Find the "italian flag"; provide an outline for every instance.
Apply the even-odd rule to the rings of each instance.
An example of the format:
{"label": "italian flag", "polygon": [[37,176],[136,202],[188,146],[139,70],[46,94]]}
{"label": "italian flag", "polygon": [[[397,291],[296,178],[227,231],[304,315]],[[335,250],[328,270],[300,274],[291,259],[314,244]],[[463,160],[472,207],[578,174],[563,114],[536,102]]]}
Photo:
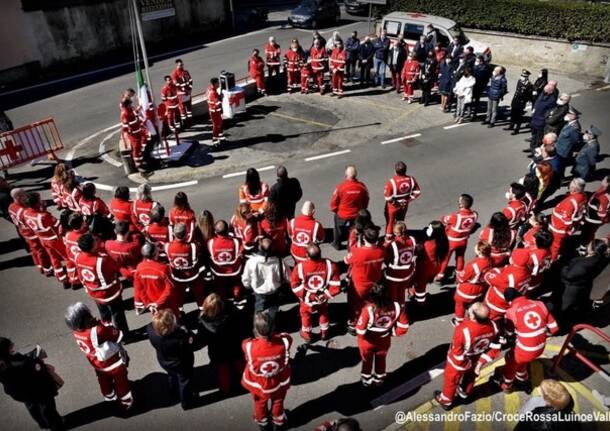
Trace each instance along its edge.
{"label": "italian flag", "polygon": [[148,108],[150,102],[149,97],[148,87],[146,84],[139,62],[136,62],[136,85],[137,87],[139,104],[142,110],[142,116],[147,129],[152,136],[156,135],[156,129],[150,120],[146,119],[146,111]]}

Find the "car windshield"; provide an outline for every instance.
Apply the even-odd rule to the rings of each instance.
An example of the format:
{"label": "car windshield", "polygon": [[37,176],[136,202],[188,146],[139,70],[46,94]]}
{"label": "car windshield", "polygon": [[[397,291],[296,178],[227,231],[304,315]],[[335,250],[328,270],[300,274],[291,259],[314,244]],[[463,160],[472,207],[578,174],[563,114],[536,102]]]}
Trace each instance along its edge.
{"label": "car windshield", "polygon": [[318,5],[316,0],[303,0],[300,6],[301,6],[308,9],[313,9],[317,8]]}
{"label": "car windshield", "polygon": [[448,29],[448,31],[452,37],[453,38],[457,40],[461,45],[467,45],[469,42],[469,40],[462,30],[458,25],[457,25]]}

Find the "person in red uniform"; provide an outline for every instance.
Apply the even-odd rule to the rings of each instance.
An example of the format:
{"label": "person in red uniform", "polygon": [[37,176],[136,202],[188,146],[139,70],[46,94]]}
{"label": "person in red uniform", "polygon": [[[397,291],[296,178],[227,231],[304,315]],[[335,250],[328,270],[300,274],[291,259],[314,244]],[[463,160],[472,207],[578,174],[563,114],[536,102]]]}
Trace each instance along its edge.
{"label": "person in red uniform", "polygon": [[56,206],[57,210],[61,210],[64,209],[64,204],[62,198],[62,194],[63,182],[65,181],[67,174],[67,169],[64,163],[58,163],[55,167],[53,176],[50,181],[51,193],[52,199]]}
{"label": "person in red uniform", "polygon": [[49,276],[53,276],[53,268],[49,256],[34,230],[28,226],[24,217],[24,213],[26,209],[26,202],[27,194],[23,188],[16,188],[11,191],[11,196],[13,200],[8,209],[9,216],[16,228],[18,233],[25,242],[35,264],[39,269],[43,275]]}
{"label": "person in red uniform", "polygon": [[314,87],[318,88],[321,95],[324,95],[325,91],[324,73],[328,59],[328,54],[326,48],[321,43],[320,39],[316,38],[310,50],[308,61],[311,66],[312,76],[314,83]]}
{"label": "person in red uniform", "polygon": [[151,213],[153,209],[159,205],[159,203],[153,200],[151,186],[147,184],[140,184],[137,189],[137,198],[132,202],[131,214],[132,222],[141,232],[151,223]]}
{"label": "person in red uniform", "polygon": [[254,214],[258,217],[262,216],[268,203],[270,193],[270,189],[266,182],[261,181],[258,171],[254,168],[249,168],[246,173],[245,183],[241,185],[238,191],[239,199],[239,203],[248,203]]}
{"label": "person in red uniform", "polygon": [[561,202],[554,207],[551,217],[551,222],[549,227],[553,235],[553,243],[551,247],[551,258],[554,262],[560,257],[567,238],[579,229],[586,207],[587,201],[587,197],[584,191],[586,183],[582,178],[575,178],[570,183],[569,188],[569,192]]}
{"label": "person in red uniform", "polygon": [[211,79],[207,89],[206,94],[209,116],[212,123],[212,144],[216,146],[220,145],[220,140],[226,140],[223,131],[222,106],[221,96],[218,94],[219,82],[218,78],[211,78]]}
{"label": "person in red uniform", "polygon": [[413,294],[417,305],[426,305],[427,298],[428,294],[427,289],[427,285],[433,281],[438,273],[441,265],[447,255],[449,246],[447,237],[444,227],[440,221],[432,221],[425,231],[426,238],[423,244],[422,250],[417,262],[415,277],[414,290]]}
{"label": "person in red uniform", "polygon": [[301,262],[307,260],[307,248],[311,243],[320,244],[324,242],[324,229],[321,223],[315,219],[315,207],[312,201],[305,201],[302,207],[301,214],[290,220],[288,227],[288,233],[291,243],[290,251],[296,262]]}
{"label": "person in red uniform", "polygon": [[192,118],[192,101],[191,97],[193,84],[192,78],[189,72],[184,67],[184,62],[180,59],[175,60],[176,67],[172,73],[171,77],[175,86],[177,89],[179,107],[181,118],[183,122],[187,120],[187,118]]}
{"label": "person in red uniform", "polygon": [[379,243],[379,229],[375,226],[368,226],[364,231],[364,243],[362,247],[357,247],[352,249],[345,258],[344,261],[349,267],[348,273],[351,280],[347,293],[348,307],[348,320],[347,324],[349,334],[356,335],[355,325],[364,304],[368,296],[371,287],[382,279],[383,275],[382,269],[385,261],[385,249]]}
{"label": "person in red uniform", "polygon": [[330,205],[330,209],[334,214],[334,236],[332,246],[339,251],[342,243],[346,238],[349,230],[358,214],[359,210],[367,208],[369,203],[369,193],[366,185],[358,180],[356,167],[349,165],[345,171],[345,181],[337,185],[331,198]]}
{"label": "person in red uniform", "polygon": [[105,251],[118,265],[121,276],[126,280],[133,281],[133,275],[137,266],[142,259],[141,252],[141,246],[137,236],[130,235],[130,224],[122,221],[115,224],[115,229],[116,239],[112,240],[107,240],[104,245]]}
{"label": "person in red uniform", "polygon": [[300,72],[300,84],[301,94],[309,94],[310,79],[314,76],[312,68],[310,63],[306,62],[302,64]]}
{"label": "person in red uniform", "polygon": [[66,252],[66,267],[68,279],[71,284],[73,289],[77,289],[82,287],[80,283],[76,269],[76,265],[75,261],[80,249],[78,246],[78,239],[84,234],[88,232],[88,226],[81,214],[74,213],[70,215],[68,222],[68,230],[64,235],[64,240]]}
{"label": "person in red uniform", "polygon": [[89,219],[95,216],[110,217],[110,210],[104,201],[100,198],[96,196],[96,187],[94,183],[88,182],[83,185],[82,190],[82,195],[79,201],[80,211],[82,215]]}
{"label": "person in red uniform", "polygon": [[553,239],[552,233],[547,230],[539,230],[534,236],[534,244],[527,248],[530,254],[528,266],[531,270],[531,279],[528,286],[527,295],[529,297],[536,294],[534,292],[542,283],[545,276],[545,272],[551,268],[551,254],[550,249]]}
{"label": "person in red uniform", "polygon": [[143,124],[132,103],[131,99],[127,98],[121,102],[121,108],[120,119],[122,126],[123,137],[126,137],[130,145],[132,158],[136,168],[141,171],[143,163],[143,154],[147,139],[147,132]]}
{"label": "person in red uniform", "polygon": [[80,212],[80,208],[79,203],[82,195],[80,186],[76,177],[74,170],[67,171],[66,177],[62,185],[61,194],[62,192],[62,201],[65,208],[73,212]]}
{"label": "person in red uniform", "polygon": [[450,320],[454,327],[458,325],[464,320],[466,309],[472,304],[480,300],[484,293],[486,288],[486,284],[484,278],[487,272],[493,268],[491,257],[491,246],[487,243],[483,241],[479,241],[475,247],[475,258],[467,263],[464,269],[456,273],[456,291],[454,296],[455,308],[455,316]]}
{"label": "person in red uniform", "polygon": [[508,220],[509,227],[516,232],[526,219],[527,217],[527,207],[523,199],[525,198],[526,191],[524,186],[519,183],[512,183],[509,190],[506,195],[508,201],[506,206],[502,211]]}
{"label": "person in red uniform", "polygon": [[395,221],[404,221],[407,214],[409,204],[420,196],[421,192],[419,185],[413,176],[407,175],[407,166],[404,162],[400,161],[395,164],[395,175],[387,181],[384,190],[384,197],[386,203],[384,213],[386,221],[386,239],[391,239],[393,228]]}
{"label": "person in red uniform", "polygon": [[528,224],[530,225],[530,228],[526,231],[521,240],[521,246],[525,248],[531,247],[535,245],[535,234],[541,230],[548,231],[549,229],[549,222],[548,217],[542,213],[537,213],[529,218]]}
{"label": "person in red uniform", "polygon": [[176,288],[176,292],[179,297],[178,305],[182,311],[184,301],[183,297],[186,291],[190,289],[200,310],[202,310],[203,302],[205,298],[204,289],[204,276],[205,266],[199,262],[199,257],[201,253],[198,244],[187,241],[187,230],[185,224],[177,223],[174,229],[174,240],[166,244],[165,251],[171,270],[171,277]]}
{"label": "person in red uniform", "polygon": [[122,409],[128,410],[134,405],[127,370],[129,359],[122,345],[124,334],[117,328],[103,323],[97,320],[85,304],[78,302],[68,307],[65,319],[68,326],[72,331],[77,345],[86,356],[95,371],[102,394],[105,402],[113,402],[118,401]]}
{"label": "person in red uniform", "polygon": [[165,245],[170,241],[169,222],[165,215],[165,210],[163,206],[157,205],[151,212],[150,224],[146,226],[143,233],[147,241],[151,242],[156,245],[160,252],[161,257],[165,257]]}
{"label": "person in red uniform", "polygon": [[263,219],[259,223],[259,235],[263,238],[267,238],[271,240],[274,253],[281,257],[284,257],[288,255],[290,249],[288,241],[288,221],[280,212],[277,206],[273,202],[266,207]]}
{"label": "person in red uniform", "polygon": [[469,307],[467,319],[458,325],[455,329],[451,345],[448,352],[444,375],[444,382],[442,391],[434,391],[434,397],[443,409],[449,410],[454,406],[456,393],[461,399],[466,399],[472,392],[478,371],[477,365],[480,357],[486,353],[492,345],[498,333],[496,325],[489,318],[489,308],[480,302],[476,302]]}
{"label": "person in red uniform", "polygon": [[511,230],[508,223],[508,220],[504,214],[500,212],[496,212],[492,216],[488,225],[484,227],[479,236],[479,240],[484,241],[490,244],[492,248],[492,252],[491,255],[494,267],[501,267],[505,265],[510,257],[511,251],[515,244],[516,236],[515,231]]}
{"label": "person in red uniform", "polygon": [[96,241],[93,235],[85,232],[78,240],[78,245],[80,252],[76,255],[75,262],[78,277],[88,294],[96,302],[102,321],[106,324],[112,324],[124,333],[129,338],[129,330],[124,311],[122,296],[122,286],[120,280],[120,269],[117,263],[110,257],[99,253]]}
{"label": "person in red uniform", "polygon": [[404,64],[401,78],[404,85],[404,93],[403,100],[407,100],[409,104],[413,102],[413,93],[419,77],[420,73],[420,65],[414,55],[414,51],[410,51],[408,55],[408,59]]}
{"label": "person in red uniform", "polygon": [[386,376],[386,357],[390,348],[392,336],[401,336],[407,333],[409,325],[406,309],[397,302],[392,300],[388,288],[380,284],[375,284],[371,287],[368,299],[361,311],[356,327],[358,338],[358,345],[362,361],[361,374],[361,383],[366,387],[373,385],[378,386],[382,385]]}
{"label": "person in red uniform", "polygon": [[505,316],[505,329],[509,337],[515,336],[515,344],[508,352],[505,357],[506,364],[502,370],[502,382],[497,376],[492,377],[492,381],[497,382],[504,392],[512,392],[515,378],[522,385],[527,385],[529,380],[527,366],[542,354],[545,348],[548,335],[555,335],[559,329],[556,321],[543,302],[530,299],[524,296],[516,289],[510,288],[504,292],[505,301],[510,304]]}
{"label": "person in red uniform", "polygon": [[307,259],[297,263],[291,275],[291,289],[300,301],[301,328],[300,335],[307,342],[312,342],[312,318],[314,314],[319,314],[320,340],[327,340],[329,327],[328,301],[340,293],[340,274],[336,264],[329,259],[322,257],[320,248],[317,244],[311,243],[306,248]]}
{"label": "person in red uniform", "polygon": [[610,176],[606,176],[602,181],[600,186],[592,195],[589,199],[586,206],[579,250],[582,255],[586,254],[586,248],[590,242],[594,239],[597,231],[602,225],[607,224],[610,220]]}
{"label": "person in red uniform", "polygon": [[23,220],[30,230],[35,234],[50,260],[55,276],[59,282],[63,284],[64,288],[70,288],[71,286],[64,268],[64,262],[67,257],[64,243],[60,231],[60,222],[46,209],[41,201],[40,195],[36,192],[32,192],[27,194],[23,201],[26,208],[23,212]]}
{"label": "person in red uniform", "polygon": [[121,221],[126,222],[131,224],[132,219],[131,216],[131,208],[132,204],[129,193],[129,188],[125,186],[120,186],[115,189],[113,198],[110,203],[110,212],[114,219],[115,223]]}
{"label": "person in red uniform", "polygon": [[261,429],[267,429],[270,415],[276,430],[282,428],[287,420],[284,410],[284,400],[290,385],[291,370],[290,363],[290,350],[293,341],[290,335],[286,333],[274,333],[274,323],[269,315],[263,311],[254,315],[254,338],[249,338],[243,341],[242,348],[247,362],[242,377],[242,386],[248,390],[252,395],[254,403],[254,420]]}
{"label": "person in red uniform", "polygon": [[299,73],[301,65],[304,61],[304,57],[303,52],[299,45],[298,40],[294,39],[291,42],[290,49],[285,53],[284,58],[285,68],[287,76],[287,89],[289,94],[298,89],[300,81],[299,78]]}
{"label": "person in red uniform", "polygon": [[243,269],[243,248],[240,240],[230,236],[227,221],[220,220],[215,223],[215,236],[208,241],[207,245],[210,258],[210,267],[215,279],[215,288],[220,295],[232,302],[236,308],[240,310],[244,308],[247,302],[241,282],[241,273]]}
{"label": "person in red uniform", "polygon": [[181,223],[185,225],[187,230],[186,240],[189,242],[193,241],[195,237],[196,220],[196,216],[190,205],[187,194],[183,192],[178,192],[174,198],[174,204],[169,213],[169,227],[170,239],[173,239],[173,229],[176,224]]}
{"label": "person in red uniform", "polygon": [[164,78],[165,85],[161,89],[161,100],[165,105],[167,118],[169,127],[172,132],[175,133],[180,129],[180,112],[178,90],[171,76],[167,75]]}
{"label": "person in red uniform", "polygon": [[256,84],[257,92],[262,95],[267,95],[266,91],[265,78],[265,71],[264,73],[265,64],[264,60],[259,56],[259,50],[255,48],[252,53],[248,61],[248,70],[250,77],[254,80]]}
{"label": "person in red uniform", "polygon": [[455,253],[456,268],[455,266],[456,273],[462,271],[464,267],[464,257],[469,238],[474,229],[478,219],[478,213],[472,210],[473,198],[470,194],[461,194],[458,200],[458,211],[443,217],[441,221],[445,227],[446,232],[449,243],[449,250],[446,258],[442,263],[436,279],[440,281],[446,278],[446,271],[452,254]]}
{"label": "person in red uniform", "polygon": [[145,243],[141,249],[141,253],[143,260],[138,264],[134,273],[134,305],[137,313],[140,314],[149,309],[153,314],[162,309],[170,309],[179,319],[180,315],[179,309],[182,296],[174,285],[171,278],[171,271],[169,265],[159,261],[159,253],[157,247],[151,243]]}
{"label": "person in red uniform", "polygon": [[346,52],[343,45],[343,43],[340,39],[335,42],[335,47],[332,51],[330,57],[330,62],[332,95],[338,96],[339,98],[343,96],[343,84],[345,75],[346,57]]}
{"label": "person in red uniform", "polygon": [[415,238],[408,235],[407,225],[401,221],[395,223],[392,242],[386,242],[385,247],[386,252],[384,276],[385,276],[385,284],[389,290],[391,299],[397,302],[403,307],[406,302],[406,292],[412,288],[416,269],[417,253],[417,244]]}
{"label": "person in red uniform", "polygon": [[509,288],[513,288],[523,293],[527,291],[531,276],[531,272],[528,266],[530,255],[528,249],[516,249],[511,255],[509,264],[501,269],[497,268],[491,270],[485,275],[484,280],[489,286],[485,296],[484,302],[490,308],[490,318],[493,320],[499,320],[503,318],[509,305],[504,298],[504,292]]}
{"label": "person in red uniform", "polygon": [[264,48],[265,60],[267,66],[268,72],[268,76],[270,77],[279,75],[280,71],[281,57],[281,49],[279,44],[275,40],[275,36],[270,36],[267,43]]}

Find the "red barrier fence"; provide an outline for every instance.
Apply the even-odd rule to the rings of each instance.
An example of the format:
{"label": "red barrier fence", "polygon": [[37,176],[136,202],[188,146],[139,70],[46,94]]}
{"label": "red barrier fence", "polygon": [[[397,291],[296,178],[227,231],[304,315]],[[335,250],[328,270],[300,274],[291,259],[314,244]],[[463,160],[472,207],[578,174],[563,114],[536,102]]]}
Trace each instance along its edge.
{"label": "red barrier fence", "polygon": [[0,169],[4,170],[41,157],[49,154],[55,159],[55,152],[64,148],[60,135],[53,119],[51,118],[34,123],[0,134]]}

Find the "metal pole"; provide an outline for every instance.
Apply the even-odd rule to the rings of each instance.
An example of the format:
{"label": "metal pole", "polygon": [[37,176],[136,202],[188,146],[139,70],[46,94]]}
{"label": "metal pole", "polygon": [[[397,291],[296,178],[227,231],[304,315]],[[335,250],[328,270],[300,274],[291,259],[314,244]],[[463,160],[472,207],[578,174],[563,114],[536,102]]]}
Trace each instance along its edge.
{"label": "metal pole", "polygon": [[372,11],[372,2],[369,2],[369,7],[368,24],[368,33],[371,34],[371,29]]}
{"label": "metal pole", "polygon": [[232,28],[234,32],[236,28],[235,21],[235,12],[233,2],[233,0],[230,0],[229,3],[231,16]]}
{"label": "metal pole", "polygon": [[145,70],[145,74],[148,88],[150,92],[151,100],[154,105],[154,92],[152,82],[150,75],[148,59],[143,35],[141,22],[136,0],[131,0],[131,4],[134,12],[135,18],[136,27],[141,47]]}

